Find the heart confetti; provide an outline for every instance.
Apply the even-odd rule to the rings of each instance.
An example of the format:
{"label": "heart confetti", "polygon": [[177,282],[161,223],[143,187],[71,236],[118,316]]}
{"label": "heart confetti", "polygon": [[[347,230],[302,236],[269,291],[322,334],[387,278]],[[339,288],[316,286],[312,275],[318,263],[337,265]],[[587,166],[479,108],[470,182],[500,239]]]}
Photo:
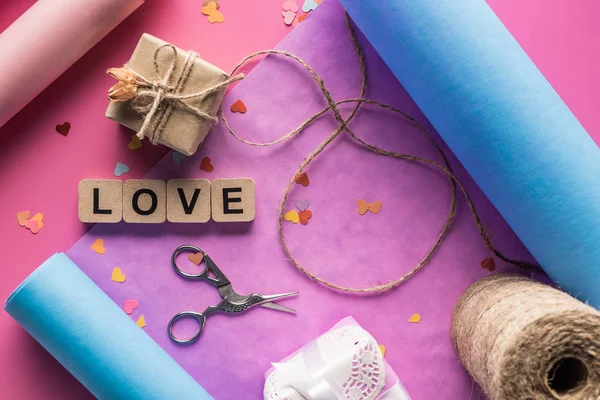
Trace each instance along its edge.
{"label": "heart confetti", "polygon": [[67,137],[71,127],[71,125],[69,122],[65,122],[62,124],[58,125],[57,124],[55,128],[58,133],[66,137]]}
{"label": "heart confetti", "polygon": [[29,211],[21,211],[16,214],[18,223],[20,226],[24,227],[26,222],[30,218],[31,214]]}
{"label": "heart confetti", "polygon": [[309,15],[307,12],[306,14],[302,14],[297,17],[297,22],[299,23],[301,22],[309,16]]}
{"label": "heart confetti", "polygon": [[421,319],[421,318],[420,314],[416,313],[412,315],[408,320],[409,323],[419,323]]}
{"label": "heart confetti", "polygon": [[128,148],[131,150],[135,150],[142,147],[142,141],[136,136],[138,135],[133,135],[130,142],[128,144]]}
{"label": "heart confetti", "polygon": [[91,247],[92,250],[101,255],[105,253],[104,240],[100,238],[99,238],[95,240]]}
{"label": "heart confetti", "polygon": [[384,345],[380,344],[379,347],[382,353],[382,356],[385,357],[386,349],[386,347]]}
{"label": "heart confetti", "polygon": [[230,111],[233,112],[238,112],[242,114],[246,113],[247,109],[246,105],[244,104],[242,100],[239,99],[233,103],[230,108]]}
{"label": "heart confetti", "polygon": [[44,226],[43,221],[43,214],[41,213],[36,213],[32,218],[26,221],[24,226],[28,229],[34,234],[37,234],[42,228]]}
{"label": "heart confetti", "polygon": [[201,253],[192,253],[188,255],[188,260],[190,261],[196,265],[200,265],[203,259],[203,254]]}
{"label": "heart confetti", "polygon": [[357,202],[358,208],[357,212],[361,215],[363,215],[368,211],[378,215],[382,207],[382,202],[379,200],[377,200],[372,203],[367,202],[363,199],[359,199]]}
{"label": "heart confetti", "polygon": [[143,314],[137,319],[136,323],[140,328],[144,328],[146,325],[145,318]]}
{"label": "heart confetti", "polygon": [[117,268],[114,268],[110,279],[116,282],[123,283],[126,279],[126,277],[122,271],[119,267],[115,267]]}
{"label": "heart confetti", "polygon": [[130,168],[126,165],[122,163],[119,162],[118,161],[114,170],[114,175],[118,177],[130,171]]}
{"label": "heart confetti", "polygon": [[210,157],[204,157],[201,162],[199,168],[199,169],[210,173],[211,172],[213,172],[214,168],[214,166],[212,165]]}
{"label": "heart confetti", "polygon": [[490,271],[491,272],[495,270],[495,263],[493,257],[488,257],[490,258],[485,259],[482,261],[481,262],[481,267]]}
{"label": "heart confetti", "polygon": [[299,8],[295,0],[287,0],[287,1],[283,3],[282,8],[285,11],[290,11],[294,13],[298,12]]}
{"label": "heart confetti", "polygon": [[309,186],[310,182],[308,176],[306,172],[302,172],[295,177],[295,183],[299,184],[305,187]]}
{"label": "heart confetti", "polygon": [[136,309],[139,305],[139,302],[136,300],[125,300],[124,303],[124,310],[127,314],[131,314],[135,308]]}
{"label": "heart confetti", "polygon": [[312,216],[312,212],[309,210],[303,210],[305,211],[300,211],[298,214],[299,218],[299,222],[303,225],[307,225],[308,221]]}
{"label": "heart confetti", "polygon": [[307,199],[300,199],[295,202],[295,206],[301,211],[303,211],[307,209],[310,204],[310,201]]}
{"label": "heart confetti", "polygon": [[293,12],[289,11],[282,11],[282,14],[284,18],[284,21],[285,25],[289,26],[292,25],[293,22],[296,16],[297,15]]}
{"label": "heart confetti", "polygon": [[376,202],[371,203],[369,207],[369,211],[375,214],[379,214],[380,211],[382,206],[382,202],[379,200],[374,201]]}
{"label": "heart confetti", "polygon": [[204,6],[203,6],[201,10],[203,14],[208,16],[208,22],[212,24],[215,23],[220,23],[224,22],[224,16],[218,10],[217,3],[214,1],[210,1]]}
{"label": "heart confetti", "polygon": [[358,213],[361,215],[363,215],[368,211],[370,204],[363,199],[359,199],[357,203],[358,205]]}
{"label": "heart confetti", "polygon": [[187,156],[179,152],[175,151],[171,154],[173,154],[173,163],[177,165],[181,164],[186,158]]}
{"label": "heart confetti", "polygon": [[302,7],[302,11],[306,13],[315,9],[316,9],[319,4],[314,0],[305,0],[303,5]]}
{"label": "heart confetti", "polygon": [[296,224],[300,221],[298,212],[294,209],[292,209],[284,215],[284,220]]}

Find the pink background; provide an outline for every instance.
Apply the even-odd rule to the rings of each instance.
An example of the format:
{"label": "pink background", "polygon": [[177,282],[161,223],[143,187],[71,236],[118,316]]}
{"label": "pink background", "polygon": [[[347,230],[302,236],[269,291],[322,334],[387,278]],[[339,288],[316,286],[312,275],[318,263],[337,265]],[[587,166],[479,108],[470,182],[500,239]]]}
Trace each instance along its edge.
{"label": "pink background", "polygon": [[[243,55],[256,50],[273,47],[290,29],[282,23],[280,13],[282,0],[243,2],[222,1],[222,10],[226,20],[222,25],[210,25],[200,11],[201,1],[174,0],[168,1],[148,0],[143,6],[6,125],[0,129],[0,184],[4,206],[0,211],[0,222],[4,262],[0,282],[0,297],[5,298],[27,274],[54,252],[67,250],[90,227],[81,225],[72,211],[76,206],[76,184],[83,177],[110,177],[117,160],[131,166],[128,178],[142,177],[167,150],[148,146],[132,152],[125,147],[130,135],[103,116],[106,105],[105,91],[112,81],[103,71],[126,60],[142,32],[147,32],[176,43],[181,47],[199,50],[203,57],[226,70],[230,69]],[[492,0],[490,4],[594,138],[600,139],[599,118],[592,95],[600,88],[599,78],[594,74],[600,65],[595,38],[599,37],[600,27],[592,16],[600,9],[593,0],[550,4],[542,0],[524,2]],[[89,394],[5,313],[0,313],[0,385],[2,398],[37,399],[91,398]],[[44,213],[46,225],[39,235],[34,236],[16,224],[15,213],[24,209]],[[34,2],[6,0],[0,18],[1,30]],[[72,128],[67,138],[55,133],[54,126],[65,121],[71,122]],[[106,135],[92,136],[85,129],[92,124]]]}

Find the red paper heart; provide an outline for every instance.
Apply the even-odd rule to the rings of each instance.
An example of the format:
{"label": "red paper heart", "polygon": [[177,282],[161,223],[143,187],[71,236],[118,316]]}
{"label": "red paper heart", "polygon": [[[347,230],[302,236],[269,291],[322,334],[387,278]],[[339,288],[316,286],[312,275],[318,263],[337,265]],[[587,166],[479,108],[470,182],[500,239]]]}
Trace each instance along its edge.
{"label": "red paper heart", "polygon": [[481,262],[481,267],[485,269],[488,269],[490,272],[495,270],[495,263],[493,257],[488,257],[490,258],[485,259],[482,261]]}
{"label": "red paper heart", "polygon": [[243,102],[241,101],[243,100],[238,100],[232,104],[230,108],[231,112],[233,112],[246,113],[247,109],[247,108]]}
{"label": "red paper heart", "polygon": [[308,221],[312,216],[312,212],[309,210],[303,210],[305,211],[301,211],[298,213],[299,217],[299,222],[303,225],[307,225]]}
{"label": "red paper heart", "polygon": [[211,172],[214,170],[214,166],[212,165],[210,157],[204,157],[201,162],[199,169],[203,170],[207,172]]}
{"label": "red paper heart", "polygon": [[310,183],[309,180],[308,176],[306,172],[302,172],[295,177],[295,183],[300,184],[305,187],[309,186]]}
{"label": "red paper heart", "polygon": [[60,134],[66,137],[67,137],[71,127],[71,123],[67,122],[62,123],[64,124],[56,125],[56,131]]}

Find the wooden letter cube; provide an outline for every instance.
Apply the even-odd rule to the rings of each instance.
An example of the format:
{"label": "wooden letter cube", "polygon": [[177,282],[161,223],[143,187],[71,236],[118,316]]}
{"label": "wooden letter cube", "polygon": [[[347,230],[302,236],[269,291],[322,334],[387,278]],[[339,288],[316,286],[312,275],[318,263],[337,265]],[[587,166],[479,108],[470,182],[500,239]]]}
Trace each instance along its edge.
{"label": "wooden letter cube", "polygon": [[216,179],[211,182],[211,195],[212,217],[215,222],[248,222],[253,220],[255,216],[255,187],[253,179],[242,178],[238,179]]}
{"label": "wooden letter cube", "polygon": [[166,191],[166,183],[161,180],[128,180],[123,183],[123,218],[126,223],[161,223],[165,221],[166,217],[167,200]]}
{"label": "wooden letter cube", "polygon": [[116,223],[121,221],[123,213],[122,202],[123,183],[119,180],[81,180],[78,186],[78,214],[80,222],[89,223]]}
{"label": "wooden letter cube", "polygon": [[167,182],[167,219],[169,222],[196,223],[204,223],[209,221],[211,216],[210,199],[211,184],[209,180],[203,179],[172,179]]}

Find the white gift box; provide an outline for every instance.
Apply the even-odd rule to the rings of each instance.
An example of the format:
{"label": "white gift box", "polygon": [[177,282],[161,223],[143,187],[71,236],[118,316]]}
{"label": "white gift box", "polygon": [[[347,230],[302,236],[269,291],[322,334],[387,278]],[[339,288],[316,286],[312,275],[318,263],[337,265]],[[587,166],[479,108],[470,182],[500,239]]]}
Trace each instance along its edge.
{"label": "white gift box", "polygon": [[386,362],[376,340],[351,317],[347,317],[339,322],[330,330],[280,362],[273,364],[273,368],[267,371],[264,392],[264,400],[411,400],[392,369]]}

